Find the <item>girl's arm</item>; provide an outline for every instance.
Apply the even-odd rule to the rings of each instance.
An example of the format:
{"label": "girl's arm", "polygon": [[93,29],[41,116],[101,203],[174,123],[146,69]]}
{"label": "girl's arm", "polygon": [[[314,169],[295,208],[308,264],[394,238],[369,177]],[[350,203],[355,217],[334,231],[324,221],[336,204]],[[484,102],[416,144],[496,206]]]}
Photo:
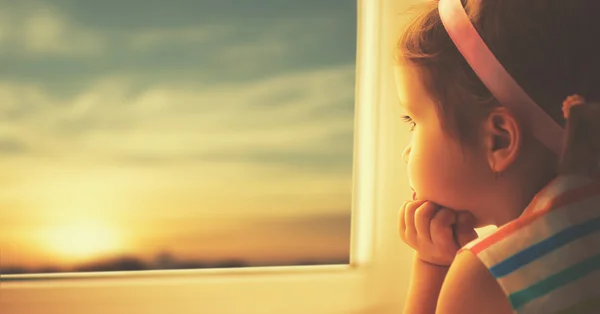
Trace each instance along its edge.
{"label": "girl's arm", "polygon": [[436,306],[442,285],[459,248],[477,237],[477,233],[473,230],[474,218],[470,213],[459,213],[446,208],[442,208],[431,202],[419,200],[404,203],[399,212],[399,231],[401,239],[416,251],[412,275],[404,309],[404,314],[435,314]]}
{"label": "girl's arm", "polygon": [[435,314],[438,299],[441,288],[449,268],[449,267],[433,265],[423,261],[416,257],[415,256],[409,290],[406,299],[403,314]]}
{"label": "girl's arm", "polygon": [[448,273],[442,288],[437,305],[436,314],[514,314],[513,310],[507,298],[501,288],[485,265],[473,254],[469,251],[464,251],[458,254]]}

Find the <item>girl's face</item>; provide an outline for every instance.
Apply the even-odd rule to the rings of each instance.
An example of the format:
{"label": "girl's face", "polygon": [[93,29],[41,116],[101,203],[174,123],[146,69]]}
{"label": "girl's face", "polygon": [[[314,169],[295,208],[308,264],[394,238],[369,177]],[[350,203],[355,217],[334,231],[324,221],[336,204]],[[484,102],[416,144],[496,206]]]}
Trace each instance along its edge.
{"label": "girl's face", "polygon": [[483,150],[465,145],[461,146],[458,140],[452,138],[444,132],[433,100],[427,92],[420,78],[417,67],[403,66],[395,69],[397,90],[400,102],[407,114],[404,118],[410,125],[412,134],[412,140],[403,153],[403,157],[407,165],[411,187],[415,190],[417,199],[423,199],[431,201],[441,206],[460,211],[470,211],[475,217],[479,226],[490,224],[490,217],[480,210],[486,198],[486,191],[490,191],[489,172],[489,166]]}

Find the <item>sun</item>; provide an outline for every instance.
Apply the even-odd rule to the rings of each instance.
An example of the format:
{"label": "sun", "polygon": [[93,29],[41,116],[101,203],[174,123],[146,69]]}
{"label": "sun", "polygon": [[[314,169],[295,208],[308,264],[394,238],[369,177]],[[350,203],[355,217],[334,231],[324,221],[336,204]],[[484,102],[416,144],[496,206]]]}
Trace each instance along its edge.
{"label": "sun", "polygon": [[93,258],[110,253],[114,253],[120,250],[122,246],[122,242],[117,229],[104,222],[97,220],[79,220],[55,227],[48,231],[46,242],[52,250],[64,258],[76,261]]}

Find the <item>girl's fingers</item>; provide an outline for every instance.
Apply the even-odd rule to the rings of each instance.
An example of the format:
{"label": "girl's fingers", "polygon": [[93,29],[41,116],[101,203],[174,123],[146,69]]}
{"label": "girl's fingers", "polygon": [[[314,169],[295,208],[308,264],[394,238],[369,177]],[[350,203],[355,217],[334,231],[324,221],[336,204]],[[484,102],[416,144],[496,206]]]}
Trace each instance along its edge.
{"label": "girl's fingers", "polygon": [[405,211],[407,204],[408,206],[409,201],[407,201],[403,203],[403,204],[400,208],[398,215],[399,234],[402,240],[406,242],[405,235],[406,230],[405,215]]}
{"label": "girl's fingers", "polygon": [[432,242],[430,231],[430,225],[432,219],[439,207],[432,202],[425,202],[416,210],[415,215],[415,224],[417,236],[421,239],[428,242]]}
{"label": "girl's fingers", "polygon": [[455,249],[457,245],[454,240],[453,227],[457,220],[456,213],[450,209],[444,208],[440,208],[435,215],[431,221],[431,234],[433,243],[437,246],[445,248],[450,248]]}
{"label": "girl's fingers", "polygon": [[457,221],[454,230],[455,241],[459,247],[463,247],[465,245],[478,237],[478,235],[475,230],[475,225],[476,221],[474,216],[469,212],[458,212],[457,215]]}
{"label": "girl's fingers", "polygon": [[426,201],[413,201],[415,202],[410,202],[406,205],[405,210],[404,216],[405,220],[405,237],[407,242],[412,243],[417,240],[417,236],[415,224],[415,216],[416,210]]}

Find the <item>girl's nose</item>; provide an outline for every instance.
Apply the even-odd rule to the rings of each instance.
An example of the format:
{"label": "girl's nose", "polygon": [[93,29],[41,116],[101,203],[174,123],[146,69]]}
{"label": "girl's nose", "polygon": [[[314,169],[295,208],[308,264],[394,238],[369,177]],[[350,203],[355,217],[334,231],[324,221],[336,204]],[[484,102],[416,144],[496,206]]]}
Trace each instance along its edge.
{"label": "girl's nose", "polygon": [[402,158],[405,163],[408,163],[410,153],[412,145],[408,145],[404,150],[402,156]]}

